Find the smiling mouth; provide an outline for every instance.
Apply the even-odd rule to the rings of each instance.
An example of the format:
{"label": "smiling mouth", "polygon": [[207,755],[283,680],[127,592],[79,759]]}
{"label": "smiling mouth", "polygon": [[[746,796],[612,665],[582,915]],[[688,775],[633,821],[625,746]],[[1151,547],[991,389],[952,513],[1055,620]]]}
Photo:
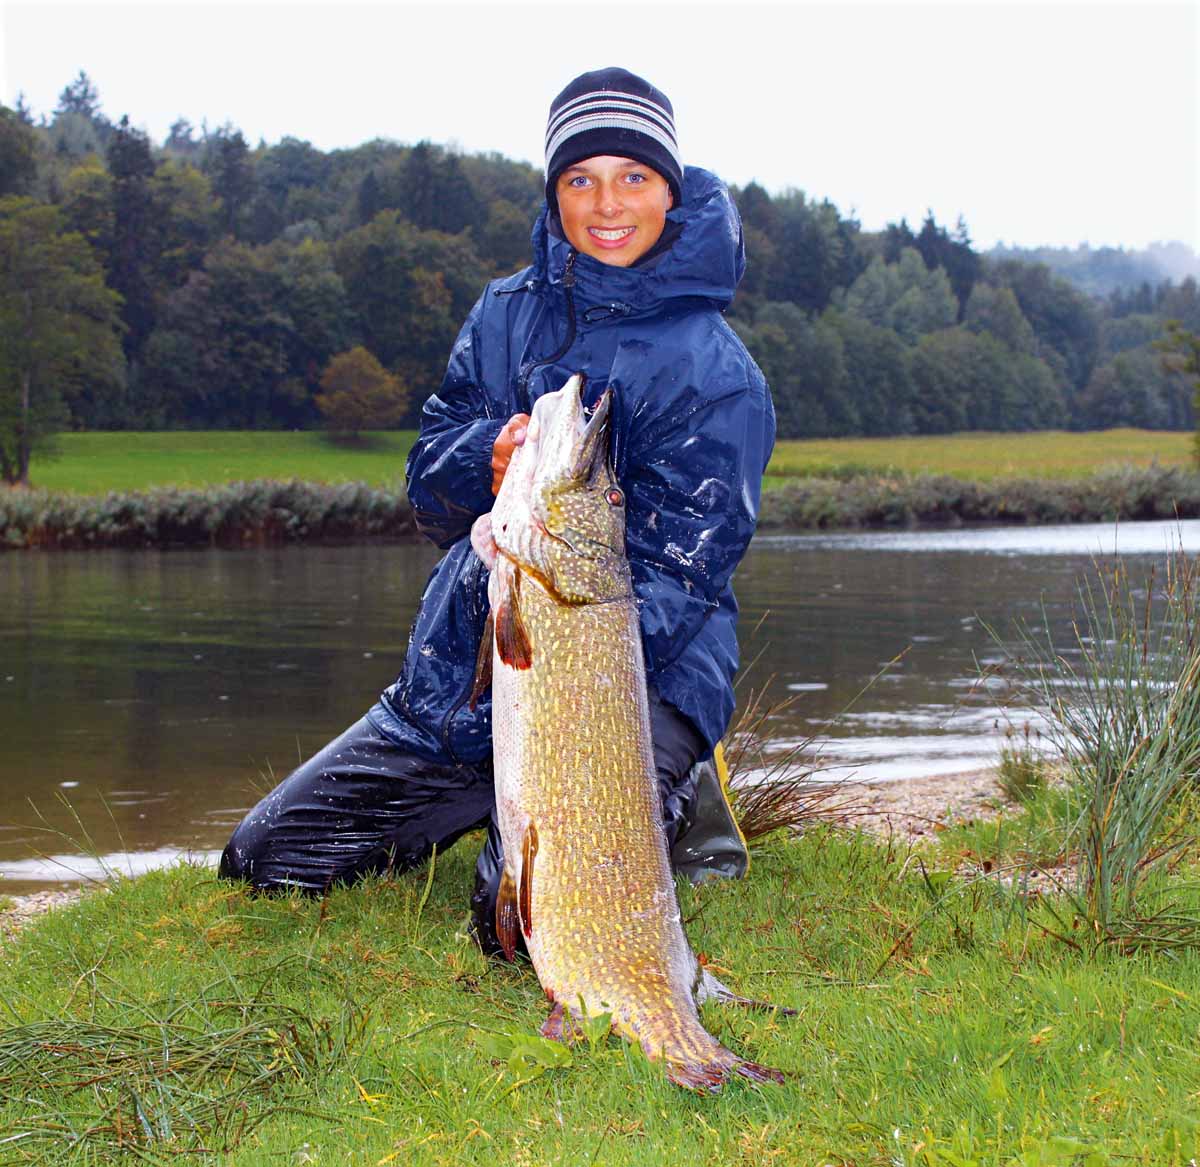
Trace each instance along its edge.
{"label": "smiling mouth", "polygon": [[614,229],[605,229],[593,227],[588,228],[589,234],[598,239],[607,242],[616,242],[628,237],[637,229],[633,226]]}

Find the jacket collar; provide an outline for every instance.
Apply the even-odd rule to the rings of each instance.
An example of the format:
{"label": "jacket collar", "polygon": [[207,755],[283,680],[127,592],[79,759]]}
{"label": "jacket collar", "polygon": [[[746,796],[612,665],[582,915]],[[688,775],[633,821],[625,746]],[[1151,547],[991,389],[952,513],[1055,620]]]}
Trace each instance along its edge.
{"label": "jacket collar", "polygon": [[[682,201],[666,215],[678,234],[673,244],[648,264],[626,268],[604,264],[584,254],[577,255],[574,267],[574,295],[580,308],[621,302],[638,311],[646,311],[678,298],[701,298],[722,309],[729,304],[744,271],[745,255],[740,216],[724,182],[706,170],[690,167],[685,170]],[[552,227],[548,209],[544,204],[532,233],[535,277],[553,286],[561,284],[567,260],[573,249]]]}

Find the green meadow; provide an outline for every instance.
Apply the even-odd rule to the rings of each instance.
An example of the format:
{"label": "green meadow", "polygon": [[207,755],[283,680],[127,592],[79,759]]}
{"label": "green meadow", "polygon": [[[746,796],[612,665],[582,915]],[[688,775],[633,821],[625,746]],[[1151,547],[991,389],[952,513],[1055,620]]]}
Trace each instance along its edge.
{"label": "green meadow", "polygon": [[136,491],[158,486],[202,487],[257,479],[298,480],[331,483],[361,481],[377,487],[403,482],[405,460],[415,437],[415,430],[369,433],[358,443],[332,442],[323,431],[170,431],[166,432],[107,432],[65,433],[59,436],[57,457],[34,459],[31,468],[32,485],[46,490],[84,494]]}
{"label": "green meadow", "polygon": [[[328,483],[360,481],[373,485],[395,484],[403,478],[404,461],[415,437],[414,431],[376,432],[356,444],[334,443],[320,431],[194,431],[164,432],[67,433],[60,436],[58,457],[34,459],[31,475],[35,486],[48,490],[84,494],[140,490],[159,485],[198,487],[255,479],[298,479]],[[1119,429],[1093,432],[967,433],[940,436],[780,441],[770,464],[766,484],[769,489],[796,478],[861,473],[937,474],[982,481],[1013,477],[1080,478],[1112,465],[1191,465],[1193,437],[1188,433]]]}
{"label": "green meadow", "polygon": [[[703,1021],[729,1047],[786,1072],[786,1085],[756,1088],[737,1079],[718,1097],[680,1091],[626,1042],[598,1035],[569,1051],[536,1038],[548,1006],[529,965],[488,963],[463,934],[474,850],[460,846],[426,870],[335,891],[325,900],[258,898],[187,865],[112,885],[37,921],[6,946],[0,972],[0,1164],[217,1163],[234,1167],[298,1163],[484,1165],[828,1164],[887,1167],[1185,1167],[1200,1156],[1198,1018],[1200,1014],[1200,954],[1194,949],[1131,951],[1096,943],[1063,896],[1029,894],[1002,864],[1023,818],[1005,824],[945,838],[925,852],[826,827],[758,845],[749,880],[680,891],[692,945],[738,992],[798,1009],[797,1017],[706,1004]],[[957,873],[965,854],[998,862],[992,875],[973,878]],[[1173,876],[1193,914],[1200,906],[1194,868]]]}
{"label": "green meadow", "polygon": [[1185,432],[1114,429],[1084,432],[1046,431],[1019,433],[967,432],[949,435],[785,441],[778,444],[767,471],[769,485],[779,485],[790,477],[846,474],[853,471],[945,475],[964,480],[985,481],[1008,478],[1081,478],[1115,465],[1190,467],[1193,463],[1193,435]]}

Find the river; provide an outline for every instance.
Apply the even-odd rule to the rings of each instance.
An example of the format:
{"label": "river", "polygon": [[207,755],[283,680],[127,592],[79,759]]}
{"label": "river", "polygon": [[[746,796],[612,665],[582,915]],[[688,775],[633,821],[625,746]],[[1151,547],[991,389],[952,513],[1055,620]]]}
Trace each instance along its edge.
{"label": "river", "polygon": [[[359,717],[399,669],[419,592],[437,553],[424,545],[368,544],[243,551],[10,553],[0,556],[0,890],[20,893],[117,870],[136,873],[186,852],[211,861],[249,805],[297,762]],[[794,700],[770,721],[772,737],[787,743],[813,738],[830,773],[894,780],[993,764],[1009,725],[1020,732],[1029,712],[1006,707],[1005,686],[980,674],[1005,655],[989,628],[1008,640],[1016,619],[1037,625],[1046,613],[1058,642],[1066,643],[1077,584],[1106,555],[1132,556],[1131,575],[1139,579],[1172,548],[1200,551],[1200,521],[927,532],[759,536],[736,576],[744,665],[739,693],[765,687],[770,701]]]}

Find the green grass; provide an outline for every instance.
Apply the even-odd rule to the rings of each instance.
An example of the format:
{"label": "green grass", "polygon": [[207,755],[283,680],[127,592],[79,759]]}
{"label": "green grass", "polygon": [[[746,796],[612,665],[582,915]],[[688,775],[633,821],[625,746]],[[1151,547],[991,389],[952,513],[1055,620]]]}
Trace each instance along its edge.
{"label": "green grass", "polygon": [[[327,482],[358,480],[379,486],[400,480],[415,431],[375,432],[361,446],[335,445],[320,431],[67,433],[60,437],[61,456],[55,460],[34,459],[32,481],[40,488],[84,494],[136,490],[159,485],[204,486],[258,478],[299,479]],[[1109,464],[1190,466],[1192,434],[1120,429],[1086,433],[1045,432],[1022,434],[976,433],[922,437],[780,441],[768,469],[768,490],[794,478],[833,473],[886,472],[945,474],[975,481],[1017,476],[1081,478]]]}
{"label": "green grass", "polygon": [[366,435],[360,444],[333,443],[322,431],[199,431],[169,432],[65,433],[59,436],[60,457],[34,460],[31,467],[32,485],[49,490],[83,494],[139,490],[162,485],[199,487],[257,479],[297,479],[333,483],[359,480],[378,487],[403,481],[405,461],[416,431],[380,432]]}
{"label": "green grass", "polygon": [[532,1035],[547,1011],[530,967],[487,963],[462,934],[474,851],[460,846],[426,871],[334,892],[327,902],[252,898],[201,870],[179,868],[129,881],[34,923],[7,948],[0,972],[0,1164],[219,1162],[237,1167],[283,1163],[420,1164],[839,1164],[935,1167],[1129,1163],[1181,1167],[1200,1153],[1200,1062],[1195,1056],[1200,953],[1126,955],[1053,937],[1054,917],[992,880],[970,882],[875,841],[814,830],[799,840],[762,846],[749,881],[682,892],[691,941],[737,990],[798,1008],[797,1019],[706,1005],[705,1024],[732,1048],[786,1071],[787,1085],[757,1089],[736,1081],[719,1098],[698,1098],[675,1088],[628,1046],[610,1038],[526,1083],[489,1055],[494,1034]]}
{"label": "green grass", "polygon": [[1164,432],[1130,429],[1076,433],[1050,431],[1019,434],[980,432],[935,436],[881,438],[855,438],[780,442],[768,468],[768,486],[778,486],[789,477],[853,471],[897,471],[908,474],[937,474],[979,481],[1016,477],[1081,478],[1112,464],[1192,466],[1194,435],[1184,432]]}

